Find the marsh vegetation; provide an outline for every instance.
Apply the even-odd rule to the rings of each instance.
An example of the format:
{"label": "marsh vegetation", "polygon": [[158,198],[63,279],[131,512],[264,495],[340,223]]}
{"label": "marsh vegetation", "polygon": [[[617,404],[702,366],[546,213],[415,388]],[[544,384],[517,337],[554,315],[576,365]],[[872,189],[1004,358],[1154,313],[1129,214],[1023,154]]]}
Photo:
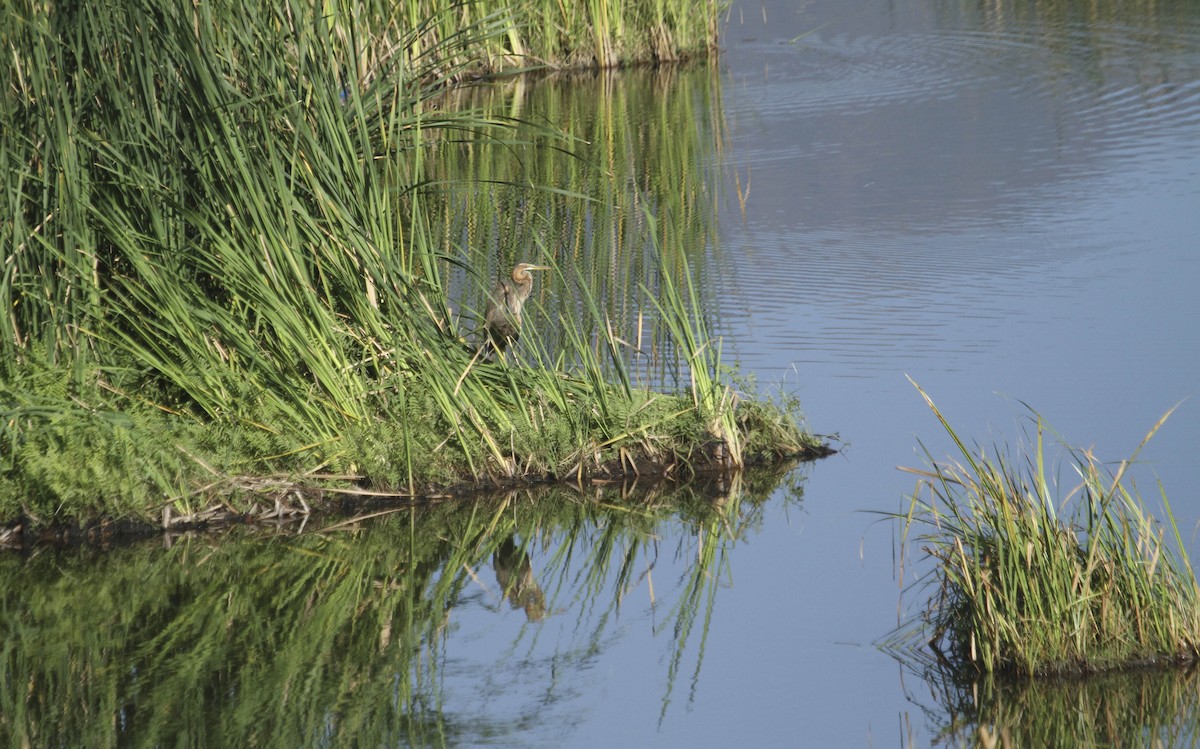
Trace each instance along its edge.
{"label": "marsh vegetation", "polygon": [[1128,668],[1195,662],[1200,653],[1200,591],[1165,492],[1159,491],[1161,523],[1126,473],[1167,416],[1154,425],[1134,454],[1112,470],[1088,450],[1068,450],[1066,467],[1047,455],[1043,444],[1048,427],[1037,416],[1035,438],[1014,454],[1004,445],[990,450],[965,444],[925,392],[919,391],[958,450],[955,460],[936,460],[926,452],[930,467],[910,470],[920,478],[908,509],[901,514],[904,549],[919,547],[928,565],[908,551],[900,567],[917,567],[921,576],[910,585],[910,596],[928,596],[916,602],[917,612],[896,633],[891,644],[905,648],[903,656],[925,661],[927,668],[954,682],[972,683],[979,675],[1073,675]]}
{"label": "marsh vegetation", "polygon": [[[819,446],[799,428],[797,409],[734,392],[705,324],[688,258],[696,220],[675,210],[680,198],[711,193],[696,155],[716,146],[709,128],[657,133],[638,153],[685,180],[660,192],[635,183],[621,163],[595,163],[582,153],[575,175],[493,170],[487,165],[552,148],[577,152],[582,133],[565,133],[555,122],[476,108],[450,87],[465,80],[494,46],[527,49],[537,7],[488,14],[478,3],[448,6],[349,4],[329,14],[315,3],[209,5],[164,9],[153,3],[101,3],[84,7],[4,8],[4,47],[12,52],[0,117],[6,221],[0,227],[7,258],[0,285],[5,311],[0,339],[0,435],[3,446],[0,518],[36,525],[95,517],[135,517],[171,523],[223,512],[273,514],[305,510],[327,490],[352,488],[411,496],[459,484],[736,467],[756,457],[802,454]],[[529,323],[513,356],[492,364],[471,355],[485,289],[518,260],[552,267],[524,316]],[[578,262],[580,242],[607,245],[620,285],[598,285],[599,265]],[[670,378],[641,376],[638,362],[665,361]],[[565,289],[581,302],[573,310],[542,304]],[[501,201],[477,201],[480,184],[507,191]],[[638,308],[636,319],[610,315],[616,294],[621,309]],[[605,230],[623,201],[625,225]],[[624,21],[604,14],[618,40]],[[678,15],[653,2],[663,24]]]}

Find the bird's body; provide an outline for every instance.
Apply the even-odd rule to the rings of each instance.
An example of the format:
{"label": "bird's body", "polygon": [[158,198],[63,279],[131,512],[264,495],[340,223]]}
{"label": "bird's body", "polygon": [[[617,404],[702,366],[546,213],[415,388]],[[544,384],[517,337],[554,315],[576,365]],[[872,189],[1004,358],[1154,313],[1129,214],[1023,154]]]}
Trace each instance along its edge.
{"label": "bird's body", "polygon": [[529,270],[549,270],[549,267],[520,262],[514,267],[510,278],[500,280],[490,293],[484,315],[484,324],[486,339],[483,343],[483,348],[493,351],[501,352],[519,336],[522,320],[521,311],[532,290],[532,277]]}

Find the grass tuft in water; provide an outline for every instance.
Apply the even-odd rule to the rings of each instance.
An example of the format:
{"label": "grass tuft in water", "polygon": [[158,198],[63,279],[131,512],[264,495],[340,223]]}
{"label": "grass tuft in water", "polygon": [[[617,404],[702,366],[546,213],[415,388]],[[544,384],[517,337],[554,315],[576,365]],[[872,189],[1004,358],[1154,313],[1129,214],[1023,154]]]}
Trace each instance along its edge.
{"label": "grass tuft in water", "polygon": [[[1169,414],[1154,425],[1133,455],[1112,471],[1087,450],[1071,449],[1068,453],[1078,482],[1064,494],[1048,479],[1041,418],[1037,418],[1036,444],[1012,457],[1006,450],[969,449],[929,397],[917,388],[958,450],[958,460],[935,462],[927,450],[929,469],[905,469],[920,477],[908,509],[902,516],[904,541],[918,544],[933,567],[907,590],[930,591],[927,607],[897,630],[888,646],[928,644],[941,665],[955,674],[1025,674],[1084,673],[1165,662],[1192,662],[1200,653],[1200,597],[1166,495],[1159,488],[1165,525],[1154,519],[1126,472]],[[901,568],[914,565],[905,555]]]}

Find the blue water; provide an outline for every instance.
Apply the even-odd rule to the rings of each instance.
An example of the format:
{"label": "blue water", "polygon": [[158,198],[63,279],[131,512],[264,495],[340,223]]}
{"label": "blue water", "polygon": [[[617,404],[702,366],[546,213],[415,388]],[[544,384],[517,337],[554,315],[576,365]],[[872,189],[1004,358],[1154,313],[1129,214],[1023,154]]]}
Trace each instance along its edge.
{"label": "blue water", "polygon": [[[840,435],[842,453],[807,468],[803,502],[772,502],[756,532],[731,549],[702,653],[690,652],[672,687],[668,679],[673,643],[645,584],[634,589],[592,658],[567,657],[586,647],[587,615],[549,617],[498,662],[491,658],[525,626],[521,612],[459,616],[460,629],[445,646],[449,659],[513,672],[485,712],[525,718],[501,744],[596,746],[870,746],[931,745],[934,731],[921,711],[929,691],[873,646],[897,623],[896,533],[869,511],[897,511],[915,480],[895,467],[923,465],[918,438],[940,456],[951,448],[906,375],[925,388],[963,435],[985,444],[1016,444],[1034,408],[1068,441],[1113,462],[1130,455],[1161,414],[1182,404],[1142,454],[1135,476],[1148,497],[1161,479],[1194,555],[1200,553],[1200,333],[1200,10],[1183,2],[1091,20],[1018,11],[1001,4],[989,15],[948,3],[818,0],[795,9],[790,2],[735,2],[725,34],[721,98],[729,130],[719,165],[726,180],[713,262],[726,354],[760,379],[799,394],[813,430]],[[449,703],[479,707],[478,675],[465,668],[447,681]],[[660,591],[673,583],[665,562],[657,571]],[[744,214],[736,192],[749,188]]]}

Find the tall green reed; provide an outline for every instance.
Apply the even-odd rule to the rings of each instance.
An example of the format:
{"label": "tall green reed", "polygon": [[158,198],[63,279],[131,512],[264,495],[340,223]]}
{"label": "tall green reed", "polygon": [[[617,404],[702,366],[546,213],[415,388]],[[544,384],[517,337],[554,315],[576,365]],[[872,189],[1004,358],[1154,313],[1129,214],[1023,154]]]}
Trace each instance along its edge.
{"label": "tall green reed", "polygon": [[[569,346],[574,327],[611,376],[641,386],[672,387],[689,384],[685,358],[676,350],[643,286],[656,290],[664,272],[683,282],[683,263],[700,282],[696,311],[712,321],[716,303],[708,279],[716,247],[715,205],[721,185],[713,154],[720,149],[725,135],[716,67],[638,71],[615,76],[550,78],[533,85],[525,78],[456,91],[455,106],[507,114],[515,126],[504,147],[491,147],[487,133],[436,146],[441,153],[429,172],[440,188],[425,204],[447,238],[461,238],[470,273],[448,268],[448,280],[468,319],[477,315],[487,283],[519,261],[554,259],[564,270],[536,288],[532,304],[538,312],[539,336],[553,356]],[[565,123],[570,139],[563,141],[549,138],[541,121]]]}
{"label": "tall green reed", "polygon": [[[1155,424],[1131,457],[1112,471],[1089,451],[1069,451],[1077,483],[1061,495],[1058,481],[1048,480],[1040,416],[1035,443],[1015,458],[1000,450],[990,452],[967,447],[929,397],[917,388],[960,453],[958,461],[930,461],[929,469],[908,469],[920,477],[908,510],[902,516],[905,544],[920,543],[932,565],[911,588],[931,591],[927,606],[897,630],[891,644],[928,644],[950,674],[1090,672],[1158,662],[1193,661],[1200,652],[1200,593],[1165,492],[1159,492],[1166,525],[1156,520],[1129,479],[1127,470],[1170,413]],[[905,555],[904,567],[915,564]]]}
{"label": "tall green reed", "polygon": [[[525,349],[535,366],[484,363],[472,356],[469,326],[448,300],[469,300],[490,280],[486,271],[453,290],[452,268],[475,265],[479,236],[458,227],[481,221],[503,227],[512,217],[472,202],[443,202],[446,186],[479,179],[536,194],[527,175],[454,172],[443,157],[457,149],[534,155],[573,144],[554,129],[459,106],[445,89],[468,65],[454,56],[502,34],[506,21],[486,13],[449,36],[429,35],[440,14],[406,27],[355,4],[323,9],[299,1],[282,4],[221,4],[165,9],[148,2],[94,4],[55,10],[6,6],[2,27],[16,63],[8,72],[2,122],[5,193],[14,217],[1,239],[9,251],[0,289],[5,305],[1,390],[6,409],[36,360],[72,373],[71,405],[19,409],[2,432],[9,455],[37,453],[46,419],[85,420],[88,414],[147,410],[131,433],[148,449],[177,449],[200,475],[229,470],[213,456],[230,448],[197,431],[181,437],[178,422],[240,426],[241,471],[325,473],[417,490],[470,475],[480,478],[583,472],[631,453],[654,456],[663,442],[687,445],[729,418],[732,401],[710,382],[694,389],[691,407],[638,386],[621,354],[630,350],[660,350],[635,341],[628,319],[614,326],[611,312],[660,269],[689,284],[683,241],[705,247],[704,137],[667,139],[668,118],[658,131],[667,167],[687,178],[686,190],[624,190],[642,146],[610,136],[606,176],[589,163],[575,180],[551,169],[536,175],[550,194],[573,198],[592,190],[591,205],[623,200],[631,212],[604,210],[558,222],[515,210],[523,231],[505,242],[506,264],[516,259],[512,241],[526,239],[560,269],[553,277],[597,290],[581,314],[557,313],[564,346],[547,346],[532,329]],[[612,258],[588,273],[573,265],[569,239],[612,222]],[[675,327],[700,334],[674,342],[690,379],[712,377],[718,366],[701,328]],[[22,495],[33,492],[46,510],[58,500],[28,474],[1,501],[10,515]],[[170,494],[156,481],[151,493],[188,515],[189,477],[179,474]],[[670,314],[698,318],[702,304],[692,288]],[[740,462],[735,437],[724,436],[735,463]]]}
{"label": "tall green reed", "polygon": [[[370,79],[376,70],[398,55],[410,61],[435,56],[448,68],[473,74],[520,70],[538,67],[603,68],[642,62],[665,62],[709,54],[717,48],[719,18],[729,3],[715,0],[688,3],[683,0],[591,0],[569,3],[558,0],[525,0],[508,4],[493,0],[404,0],[398,3],[375,0],[342,0],[326,5],[334,10],[334,31],[343,38],[372,39],[373,43],[359,48],[353,62],[359,82]],[[464,41],[462,31],[486,26],[495,29],[483,39]]]}

